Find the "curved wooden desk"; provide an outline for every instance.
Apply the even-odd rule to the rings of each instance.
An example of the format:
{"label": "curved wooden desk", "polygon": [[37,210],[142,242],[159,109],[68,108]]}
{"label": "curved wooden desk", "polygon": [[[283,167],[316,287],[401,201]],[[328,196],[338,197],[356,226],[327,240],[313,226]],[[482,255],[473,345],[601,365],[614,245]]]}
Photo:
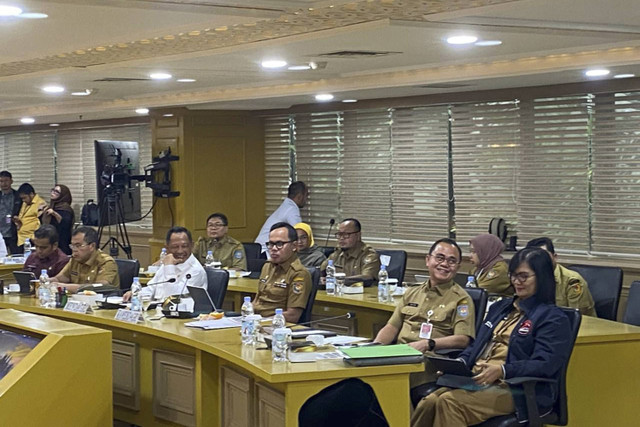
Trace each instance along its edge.
{"label": "curved wooden desk", "polygon": [[[206,331],[184,327],[185,320],[173,319],[150,320],[134,325],[114,320],[115,310],[98,310],[91,314],[80,314],[39,307],[36,298],[4,295],[0,299],[0,308],[10,308],[54,317],[111,330],[115,342],[133,343],[138,347],[140,394],[138,411],[114,406],[114,418],[141,425],[174,425],[152,415],[160,410],[154,400],[158,393],[157,386],[154,393],[153,368],[158,366],[158,354],[166,352],[189,356],[193,359],[193,372],[195,405],[192,422],[184,423],[201,426],[226,425],[226,420],[232,415],[225,411],[224,397],[237,398],[236,393],[254,393],[257,400],[249,403],[249,413],[254,410],[256,423],[251,425],[268,425],[261,422],[268,418],[277,416],[278,396],[282,404],[284,425],[296,426],[298,410],[308,398],[327,386],[343,378],[358,377],[373,386],[391,426],[407,426],[409,421],[409,373],[422,371],[422,364],[402,365],[356,368],[347,366],[340,360],[295,364],[272,364],[270,351],[241,346],[238,329]],[[169,382],[188,373],[189,369],[169,360],[166,364],[170,366],[167,372]],[[247,380],[244,386],[235,384],[236,373]],[[247,384],[250,389],[241,391]],[[261,395],[268,397],[260,401]],[[114,375],[116,370],[114,358]]]}

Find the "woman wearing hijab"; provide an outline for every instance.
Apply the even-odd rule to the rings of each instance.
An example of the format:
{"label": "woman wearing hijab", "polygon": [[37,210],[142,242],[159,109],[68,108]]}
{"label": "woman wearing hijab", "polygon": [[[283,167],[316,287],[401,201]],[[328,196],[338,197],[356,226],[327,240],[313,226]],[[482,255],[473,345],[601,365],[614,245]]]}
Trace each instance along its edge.
{"label": "woman wearing hijab", "polygon": [[504,296],[512,296],[515,291],[509,280],[507,264],[501,255],[504,248],[503,242],[499,238],[494,235],[488,234],[482,234],[470,240],[471,263],[475,265],[475,269],[471,272],[475,277],[476,282],[479,287],[486,289],[488,293]]}
{"label": "woman wearing hijab", "polygon": [[66,254],[71,255],[71,251],[70,246],[72,229],[75,221],[75,214],[71,206],[72,198],[71,193],[68,187],[64,185],[56,185],[51,191],[51,197],[50,204],[45,209],[41,219],[43,224],[50,224],[57,228],[59,236],[59,248]]}
{"label": "woman wearing hijab", "polygon": [[298,256],[302,264],[306,267],[319,267],[326,258],[322,250],[315,244],[311,228],[308,224],[300,222],[294,226],[298,235],[297,245],[298,251]]}
{"label": "woman wearing hijab", "polygon": [[18,188],[18,194],[23,203],[18,214],[13,220],[18,230],[18,246],[22,248],[26,239],[33,239],[34,233],[40,225],[39,216],[42,212],[42,209],[46,206],[46,202],[36,193],[32,185],[25,183]]}

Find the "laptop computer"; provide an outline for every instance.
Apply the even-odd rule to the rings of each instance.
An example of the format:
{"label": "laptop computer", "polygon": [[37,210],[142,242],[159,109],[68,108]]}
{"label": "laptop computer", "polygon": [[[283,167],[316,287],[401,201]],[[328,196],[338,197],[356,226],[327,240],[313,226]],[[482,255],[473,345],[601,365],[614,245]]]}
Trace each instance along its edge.
{"label": "laptop computer", "polygon": [[216,308],[208,292],[205,288],[191,286],[187,286],[188,291],[190,295],[194,302],[194,308],[193,312],[195,315],[205,313],[210,313],[216,310]]}
{"label": "laptop computer", "polygon": [[[20,287],[20,294],[28,294],[32,293],[30,285],[31,280],[36,280],[37,278],[34,273],[30,272],[18,271],[13,271],[13,275]],[[36,290],[34,288],[33,292]]]}

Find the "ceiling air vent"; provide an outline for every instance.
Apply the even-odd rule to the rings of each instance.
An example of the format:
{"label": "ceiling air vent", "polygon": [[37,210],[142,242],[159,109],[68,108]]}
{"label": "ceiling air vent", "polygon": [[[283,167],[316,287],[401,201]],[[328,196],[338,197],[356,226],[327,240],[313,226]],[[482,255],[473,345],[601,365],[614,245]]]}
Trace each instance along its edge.
{"label": "ceiling air vent", "polygon": [[94,82],[126,82],[145,81],[149,81],[152,79],[146,78],[128,78],[108,77],[104,77],[106,78],[98,79],[94,80]]}
{"label": "ceiling air vent", "polygon": [[326,58],[341,58],[356,59],[378,57],[400,54],[403,52],[387,51],[375,51],[353,50],[345,50],[343,51],[339,51],[320,54],[315,56]]}
{"label": "ceiling air vent", "polygon": [[469,84],[449,83],[436,83],[434,84],[418,85],[417,87],[421,88],[430,89],[450,89],[466,87],[473,86]]}

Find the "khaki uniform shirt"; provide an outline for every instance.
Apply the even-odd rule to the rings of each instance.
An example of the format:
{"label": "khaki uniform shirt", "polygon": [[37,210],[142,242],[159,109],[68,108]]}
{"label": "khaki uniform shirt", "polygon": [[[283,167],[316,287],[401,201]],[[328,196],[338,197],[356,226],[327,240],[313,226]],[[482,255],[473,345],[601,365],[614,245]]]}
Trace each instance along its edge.
{"label": "khaki uniform shirt", "polygon": [[[492,340],[488,343],[477,361],[483,361],[492,365],[502,365],[506,362],[510,337],[515,327],[519,322],[523,315],[516,301],[514,304],[514,309],[503,319],[497,325],[493,332]],[[471,371],[475,374],[481,373],[481,368],[475,365]]]}
{"label": "khaki uniform shirt", "polygon": [[583,277],[578,273],[574,271],[557,264],[554,273],[556,284],[556,305],[561,306],[575,308],[579,310],[581,314],[596,317],[595,305],[587,284]]}
{"label": "khaki uniform shirt", "polygon": [[482,288],[486,289],[488,293],[504,296],[513,296],[515,292],[514,288],[511,284],[508,273],[508,264],[504,261],[499,261],[486,271],[479,272],[475,269],[472,273],[476,278],[477,285]]}
{"label": "khaki uniform shirt", "polygon": [[70,283],[75,284],[91,284],[103,282],[118,288],[120,285],[117,265],[112,257],[97,249],[87,261],[86,263],[81,263],[72,258],[69,262],[63,269],[60,274],[70,278]]}
{"label": "khaki uniform shirt", "polygon": [[325,271],[329,260],[333,260],[336,268],[336,272],[341,272],[345,273],[347,277],[360,275],[365,276],[364,280],[373,280],[377,281],[380,268],[380,263],[379,256],[375,250],[370,246],[360,241],[356,246],[345,250],[338,248],[330,255],[327,261],[324,261],[320,267],[321,271]]}
{"label": "khaki uniform shirt", "polygon": [[267,262],[263,267],[259,281],[257,294],[253,303],[255,313],[264,316],[270,316],[275,314],[275,308],[281,308],[285,311],[290,307],[305,309],[308,300],[312,285],[310,273],[302,264],[295,253],[289,260],[284,263],[277,265],[271,262]]}
{"label": "khaki uniform shirt", "polygon": [[[408,288],[395,310],[388,323],[400,330],[397,340],[400,343],[409,343],[421,340],[419,336],[422,323],[429,321],[433,325],[431,335],[432,339],[455,335],[465,335],[475,339],[475,313],[473,301],[462,287],[452,281],[446,284],[430,287],[428,281],[421,285]],[[411,387],[436,380],[436,371],[430,364],[426,364],[425,372],[410,375]],[[429,317],[428,313],[430,310],[434,312]]]}
{"label": "khaki uniform shirt", "polygon": [[221,262],[223,268],[230,268],[240,270],[246,270],[246,256],[243,244],[227,235],[216,242],[210,238],[204,238],[200,237],[196,243],[195,249],[193,253],[203,266],[208,252],[212,250],[214,259]]}

